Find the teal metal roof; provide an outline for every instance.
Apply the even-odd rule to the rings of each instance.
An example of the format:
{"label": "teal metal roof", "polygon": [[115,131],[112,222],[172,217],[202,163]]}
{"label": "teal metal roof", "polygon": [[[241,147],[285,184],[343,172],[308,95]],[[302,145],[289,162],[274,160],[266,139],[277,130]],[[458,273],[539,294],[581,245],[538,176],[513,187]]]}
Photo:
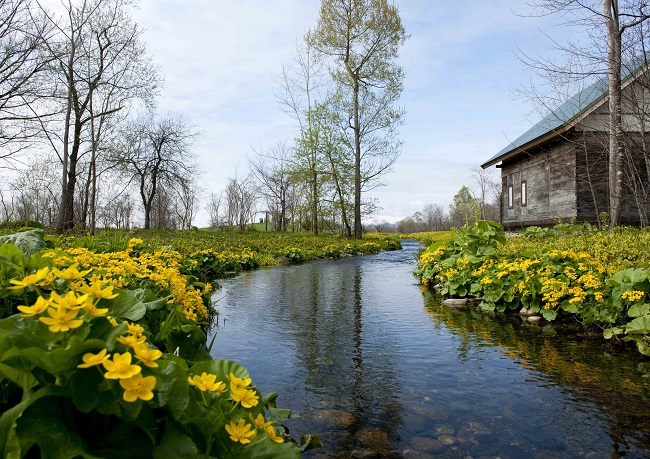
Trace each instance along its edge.
{"label": "teal metal roof", "polygon": [[[480,166],[486,168],[502,160],[502,158],[518,149],[524,150],[527,145],[543,136],[555,131],[559,131],[581,115],[597,105],[607,97],[608,93],[608,76],[605,76],[585,88],[572,97],[512,142],[483,164]],[[627,80],[631,74],[637,71],[642,65],[636,65],[631,71],[629,66],[623,66],[621,73],[623,81]]]}

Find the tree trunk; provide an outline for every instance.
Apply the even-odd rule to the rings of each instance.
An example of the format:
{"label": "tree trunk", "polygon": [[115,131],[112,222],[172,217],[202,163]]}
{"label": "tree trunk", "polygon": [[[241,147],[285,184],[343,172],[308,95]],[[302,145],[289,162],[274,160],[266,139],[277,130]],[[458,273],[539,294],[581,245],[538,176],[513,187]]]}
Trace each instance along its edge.
{"label": "tree trunk", "polygon": [[620,223],[621,211],[623,198],[622,194],[623,190],[622,182],[623,176],[622,166],[623,152],[621,113],[621,79],[620,75],[621,67],[621,39],[618,14],[618,0],[604,0],[604,11],[607,24],[608,46],[607,58],[608,62],[609,92],[609,181],[609,208],[610,214],[609,231]]}
{"label": "tree trunk", "polygon": [[354,83],[353,94],[354,92],[354,128],[355,150],[355,185],[354,208],[354,237],[358,239],[362,238],[361,205],[361,169],[360,171],[361,159],[360,130],[359,107],[359,82],[357,78]]}

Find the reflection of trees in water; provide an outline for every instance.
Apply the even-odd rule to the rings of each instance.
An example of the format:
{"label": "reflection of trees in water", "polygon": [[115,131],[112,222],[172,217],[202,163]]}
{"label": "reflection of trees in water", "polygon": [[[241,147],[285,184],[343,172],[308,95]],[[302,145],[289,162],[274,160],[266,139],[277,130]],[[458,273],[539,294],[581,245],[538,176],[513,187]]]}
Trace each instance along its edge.
{"label": "reflection of trees in water", "polygon": [[[355,259],[329,263],[325,262],[302,266],[297,269],[278,270],[276,295],[289,305],[284,322],[299,359],[299,364],[304,368],[305,386],[308,392],[307,396],[317,398],[311,401],[319,404],[318,408],[341,410],[354,414],[358,420],[344,436],[346,442],[360,430],[369,425],[384,429],[393,437],[401,423],[402,407],[398,404],[397,389],[400,383],[392,358],[397,353],[389,336],[363,333],[367,319],[367,300],[364,296],[364,273],[360,263],[364,261]],[[342,450],[350,445],[339,444]],[[380,339],[383,345],[376,345]]]}
{"label": "reflection of trees in water", "polygon": [[564,331],[559,327],[526,325],[517,316],[481,312],[473,309],[461,310],[440,305],[441,299],[429,292],[425,292],[425,310],[430,316],[436,328],[443,327],[459,339],[458,354],[461,359],[466,358],[471,351],[480,352],[481,347],[502,347],[500,352],[527,369],[543,373],[544,378],[575,392],[578,398],[603,408],[607,415],[602,419],[609,424],[614,451],[628,446],[628,441],[642,448],[650,448],[650,378],[643,378],[634,356],[625,352],[617,353],[605,350],[599,338],[590,343],[585,339],[579,340],[568,331]]}

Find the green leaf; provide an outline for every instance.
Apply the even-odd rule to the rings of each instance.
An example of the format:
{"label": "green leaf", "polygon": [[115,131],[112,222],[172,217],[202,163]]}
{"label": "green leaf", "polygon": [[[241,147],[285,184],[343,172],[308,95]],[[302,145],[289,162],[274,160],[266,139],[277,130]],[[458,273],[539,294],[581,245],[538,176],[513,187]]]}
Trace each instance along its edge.
{"label": "green leaf", "polygon": [[273,407],[269,407],[268,409],[271,415],[271,418],[280,422],[287,420],[290,416],[291,414],[291,410],[289,409],[282,409]]}
{"label": "green leaf", "polygon": [[29,397],[6,411],[0,416],[0,451],[4,459],[18,459],[22,457],[22,448],[16,430],[18,420],[30,406],[41,398],[58,394],[62,390],[54,386],[45,386],[37,391]]}
{"label": "green leaf", "polygon": [[44,231],[41,229],[36,229],[34,230],[26,231],[19,233],[12,234],[4,236],[0,236],[0,245],[4,245],[10,243],[14,245],[21,250],[21,253],[28,257],[37,252],[47,249],[48,245],[44,239]]}
{"label": "green leaf", "polygon": [[101,459],[89,453],[87,445],[83,438],[74,430],[68,426],[64,419],[66,410],[61,406],[67,403],[66,398],[58,399],[39,400],[28,409],[18,423],[17,431],[23,450],[28,451],[32,445],[37,444],[40,450],[41,459],[68,459],[72,458]]}
{"label": "green leaf", "polygon": [[161,309],[166,305],[167,301],[165,298],[161,299],[157,296],[149,289],[136,289],[130,291],[131,295],[143,303],[148,311],[156,310]]}
{"label": "green leaf", "polygon": [[167,355],[168,360],[163,360],[159,361],[159,382],[160,386],[156,392],[157,402],[162,406],[166,406],[173,415],[177,418],[183,414],[189,403],[189,385],[187,379],[187,365],[183,359],[172,355]]}
{"label": "green leaf", "polygon": [[29,370],[22,369],[18,369],[0,362],[0,377],[11,381],[18,386],[22,388],[23,391],[27,391],[36,386],[39,383]]}
{"label": "green leaf", "polygon": [[552,321],[556,318],[557,314],[556,310],[551,309],[549,310],[543,309],[542,308],[541,313],[544,319],[548,321]]}
{"label": "green leaf", "polygon": [[35,365],[43,369],[53,375],[63,375],[70,371],[75,369],[78,364],[82,363],[82,358],[83,354],[91,351],[96,352],[104,348],[105,344],[103,341],[94,339],[84,341],[83,336],[72,335],[66,347],[57,347],[50,351],[45,351],[40,348],[31,347],[26,349],[12,349],[5,354],[6,358],[14,354],[28,359]]}
{"label": "green leaf", "polygon": [[302,435],[300,438],[300,445],[301,443],[300,449],[301,453],[313,449],[322,448],[323,446],[319,438],[316,434],[311,434],[307,435]]}
{"label": "green leaf", "polygon": [[642,316],[644,317],[639,317],[633,320],[625,325],[625,330],[627,334],[646,334],[650,333],[650,316]]}
{"label": "green leaf", "polygon": [[158,447],[153,452],[154,459],[168,459],[191,458],[197,458],[199,455],[199,451],[192,438],[178,430],[172,422],[168,422],[166,426],[162,439]]}
{"label": "green leaf", "polygon": [[96,368],[79,369],[73,376],[70,381],[71,392],[73,401],[76,407],[82,412],[88,413],[97,407],[103,391],[99,388],[104,379],[101,373]]}
{"label": "green leaf", "polygon": [[140,320],[146,314],[147,310],[146,306],[138,297],[134,295],[134,291],[131,291],[119,289],[114,289],[113,292],[119,295],[111,301],[111,306],[110,315],[123,319],[134,321]]}
{"label": "green leaf", "polygon": [[579,309],[579,305],[577,304],[573,304],[568,301],[564,301],[561,306],[562,310],[569,313],[574,313],[572,314],[578,313]]}
{"label": "green leaf", "polygon": [[650,304],[646,304],[634,303],[629,309],[627,315],[630,317],[640,317],[646,315],[650,312]]}
{"label": "green leaf", "polygon": [[214,360],[198,363],[190,368],[190,374],[195,375],[201,375],[203,371],[210,374],[214,374],[217,376],[216,380],[227,381],[227,376],[232,373],[238,378],[245,379],[250,377],[247,370],[242,366],[232,361],[220,359],[214,359]]}
{"label": "green leaf", "polygon": [[619,327],[611,327],[613,328],[605,329],[603,332],[603,336],[605,339],[609,339],[614,336],[617,335],[621,334],[624,332],[623,328]]}

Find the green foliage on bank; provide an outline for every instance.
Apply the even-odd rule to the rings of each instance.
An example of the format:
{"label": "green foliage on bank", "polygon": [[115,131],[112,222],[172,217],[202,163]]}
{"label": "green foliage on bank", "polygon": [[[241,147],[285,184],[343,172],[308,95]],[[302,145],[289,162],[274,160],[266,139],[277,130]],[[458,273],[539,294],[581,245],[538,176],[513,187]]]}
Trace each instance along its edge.
{"label": "green foliage on bank", "polygon": [[526,308],[550,321],[560,318],[574,318],[584,325],[601,328],[604,338],[634,343],[641,354],[650,355],[650,280],[648,274],[650,263],[650,231],[631,228],[619,228],[608,234],[588,225],[559,225],[553,229],[530,228],[519,236],[506,239],[499,223],[480,221],[474,227],[457,231],[448,241],[434,243],[420,255],[417,274],[425,286],[438,288],[443,295],[459,297],[475,297],[481,299],[480,307],[491,312]]}
{"label": "green foliage on bank", "polygon": [[[36,231],[0,245],[0,306],[0,454],[10,458],[30,457],[83,458],[126,457],[299,458],[302,450],[319,444],[316,436],[304,436],[301,447],[290,440],[281,424],[291,413],[276,406],[277,393],[261,394],[246,369],[234,362],[211,358],[205,332],[210,316],[212,285],[192,273],[201,262],[186,258],[167,244],[153,246],[141,239],[87,239],[84,244],[49,249],[41,231]],[[17,243],[30,238],[26,254]],[[213,275],[205,266],[194,273]]]}

